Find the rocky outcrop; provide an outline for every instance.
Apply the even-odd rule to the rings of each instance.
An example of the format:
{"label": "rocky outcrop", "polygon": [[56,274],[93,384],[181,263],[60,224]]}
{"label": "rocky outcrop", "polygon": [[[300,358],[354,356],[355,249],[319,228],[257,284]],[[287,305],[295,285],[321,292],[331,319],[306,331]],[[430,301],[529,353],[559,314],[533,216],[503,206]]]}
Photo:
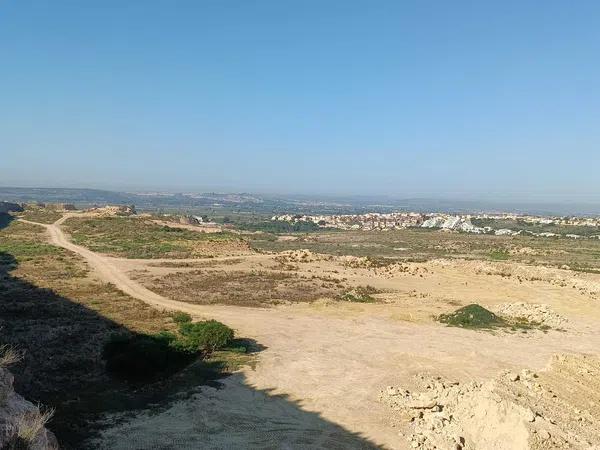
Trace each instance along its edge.
{"label": "rocky outcrop", "polygon": [[15,392],[13,386],[14,376],[7,370],[0,367],[0,448],[10,450],[52,450],[60,448],[53,433],[45,428],[45,424],[51,415],[47,412],[43,412],[36,406]]}

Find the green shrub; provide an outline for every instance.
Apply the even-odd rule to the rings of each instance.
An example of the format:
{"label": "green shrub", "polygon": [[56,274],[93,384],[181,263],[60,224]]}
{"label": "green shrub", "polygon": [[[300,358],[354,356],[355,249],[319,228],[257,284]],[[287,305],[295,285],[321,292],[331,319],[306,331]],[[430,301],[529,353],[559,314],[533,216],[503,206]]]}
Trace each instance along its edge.
{"label": "green shrub", "polygon": [[180,369],[190,362],[195,353],[177,344],[178,338],[172,333],[162,332],[152,335],[141,334],[137,335],[118,334],[112,336],[105,345],[103,351],[103,357],[106,361],[106,366],[108,371],[127,380],[138,381],[150,379],[162,374],[168,375]]}
{"label": "green shrub", "polygon": [[361,303],[372,303],[376,301],[374,297],[371,295],[379,292],[378,290],[370,286],[358,286],[352,290],[341,295],[339,298],[344,301],[354,302]]}
{"label": "green shrub", "polygon": [[509,259],[510,257],[509,253],[505,250],[494,250],[490,252],[490,259],[497,261],[504,261]]}
{"label": "green shrub", "polygon": [[188,322],[180,324],[180,332],[182,336],[182,343],[184,347],[190,351],[197,351],[201,350],[211,352],[227,346],[234,338],[234,333],[232,329],[217,321],[213,320],[192,323]]}
{"label": "green shrub", "polygon": [[499,316],[477,304],[471,304],[461,308],[450,314],[443,314],[438,317],[439,321],[448,325],[453,326],[467,328],[490,328],[507,325]]}
{"label": "green shrub", "polygon": [[175,323],[180,324],[187,323],[192,321],[192,316],[187,313],[179,311],[172,313],[172,318]]}

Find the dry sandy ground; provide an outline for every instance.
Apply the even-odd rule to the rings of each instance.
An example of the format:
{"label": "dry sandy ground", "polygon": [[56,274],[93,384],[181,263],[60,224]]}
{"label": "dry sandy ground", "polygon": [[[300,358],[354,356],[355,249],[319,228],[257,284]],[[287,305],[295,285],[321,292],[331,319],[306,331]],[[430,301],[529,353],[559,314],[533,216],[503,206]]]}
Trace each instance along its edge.
{"label": "dry sandy ground", "polygon": [[[381,269],[352,268],[339,259],[313,258],[298,264],[300,274],[323,273],[347,279],[350,284],[371,285],[386,292],[380,295],[385,304],[348,304],[328,302],[272,308],[254,308],[192,305],[161,297],[130,278],[127,272],[143,269],[159,274],[182,269],[151,267],[148,262],[104,257],[71,243],[63,233],[59,222],[47,226],[52,242],[82,255],[101,278],[114,284],[125,292],[157,307],[185,311],[197,317],[211,317],[229,324],[241,336],[251,337],[267,348],[259,354],[259,362],[255,370],[247,369],[226,381],[225,390],[206,389],[166,410],[125,418],[106,432],[99,444],[104,448],[198,448],[199,442],[207,443],[202,448],[362,448],[373,446],[398,449],[411,448],[405,432],[399,434],[396,413],[378,397],[384,386],[410,386],[416,374],[425,372],[464,383],[472,381],[482,382],[497,377],[504,370],[543,369],[555,354],[578,353],[597,354],[600,347],[600,304],[595,300],[600,282],[599,276],[559,271],[526,278],[527,268],[514,268],[514,274],[469,262],[436,262],[411,266],[408,271],[389,272]],[[509,302],[542,303],[568,319],[563,331],[536,332],[530,333],[480,332],[440,326],[430,316],[474,302],[490,307]],[[276,267],[272,255],[245,256],[239,264],[221,266],[221,270]],[[518,445],[504,448],[530,448],[528,441]],[[490,418],[489,428],[495,426],[494,419]]]}

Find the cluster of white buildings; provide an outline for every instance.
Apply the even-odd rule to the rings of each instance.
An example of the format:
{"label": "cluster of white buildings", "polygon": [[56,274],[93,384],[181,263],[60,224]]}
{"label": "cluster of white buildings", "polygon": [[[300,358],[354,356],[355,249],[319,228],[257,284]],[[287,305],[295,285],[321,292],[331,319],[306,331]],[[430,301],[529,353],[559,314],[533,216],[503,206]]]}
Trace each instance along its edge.
{"label": "cluster of white buildings", "polygon": [[488,232],[492,229],[488,227],[484,228],[478,227],[472,224],[470,216],[435,215],[425,220],[421,225],[422,228],[439,228],[443,230],[454,231],[460,231],[474,233],[483,233]]}
{"label": "cluster of white buildings", "polygon": [[[300,221],[311,222],[323,227],[336,228],[346,230],[391,230],[412,227],[433,228],[442,230],[480,234],[493,234],[501,236],[529,235],[543,237],[553,237],[564,236],[570,238],[582,238],[583,236],[575,234],[560,235],[555,233],[544,232],[536,233],[529,231],[517,231],[506,228],[496,229],[488,226],[480,227],[473,224],[471,219],[518,220],[533,224],[563,225],[578,226],[591,226],[600,227],[600,218],[554,217],[544,217],[510,214],[495,215],[489,214],[467,215],[454,215],[437,213],[427,214],[408,212],[397,212],[395,213],[371,213],[352,215],[281,215],[273,216],[271,220],[278,221],[296,222]],[[600,238],[600,236],[590,236],[594,238]]]}
{"label": "cluster of white buildings", "polygon": [[324,227],[335,228],[347,230],[388,230],[419,226],[423,223],[425,216],[419,213],[410,213],[399,212],[395,213],[372,213],[353,215],[285,215],[273,216],[272,220],[295,222],[300,221],[309,221]]}
{"label": "cluster of white buildings", "polygon": [[568,216],[564,217],[558,216],[543,217],[539,216],[522,215],[514,214],[480,214],[474,217],[481,219],[510,220],[518,220],[530,224],[569,226],[579,226],[600,227],[600,217],[580,217]]}

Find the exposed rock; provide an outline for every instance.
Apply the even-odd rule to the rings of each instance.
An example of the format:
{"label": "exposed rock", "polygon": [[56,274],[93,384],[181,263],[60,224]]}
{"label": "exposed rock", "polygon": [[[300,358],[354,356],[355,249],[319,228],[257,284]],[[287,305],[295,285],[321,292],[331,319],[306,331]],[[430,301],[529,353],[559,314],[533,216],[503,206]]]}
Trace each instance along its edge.
{"label": "exposed rock", "polygon": [[521,302],[517,302],[515,303],[509,303],[498,305],[494,309],[498,314],[509,318],[524,319],[531,323],[536,323],[554,328],[558,328],[566,323],[567,319],[556,313],[546,304],[533,304]]}
{"label": "exposed rock", "polygon": [[7,369],[0,368],[0,448],[26,448],[30,450],[45,450],[58,449],[58,444],[54,435],[44,427],[45,421],[39,408],[26,400],[14,391],[13,385],[14,377]]}
{"label": "exposed rock", "polygon": [[[519,373],[507,372],[498,378],[481,383],[473,382],[461,384],[450,383],[440,378],[424,374],[417,375],[415,381],[417,388],[414,393],[392,386],[381,392],[380,399],[391,407],[396,426],[402,428],[403,424],[412,432],[405,433],[412,448],[427,449],[520,449],[544,450],[552,448],[600,448],[600,383],[596,375],[600,370],[600,358],[582,355],[562,355],[553,357],[551,367],[538,373],[525,369]],[[435,407],[432,403],[425,404],[425,399],[435,400]]]}

